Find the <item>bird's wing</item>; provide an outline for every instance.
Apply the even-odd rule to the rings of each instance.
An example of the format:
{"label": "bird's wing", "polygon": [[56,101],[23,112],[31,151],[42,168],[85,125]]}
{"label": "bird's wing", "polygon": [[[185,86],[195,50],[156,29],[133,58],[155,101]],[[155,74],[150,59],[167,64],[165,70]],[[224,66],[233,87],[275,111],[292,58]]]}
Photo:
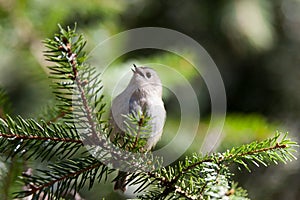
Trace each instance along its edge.
{"label": "bird's wing", "polygon": [[136,90],[132,95],[130,99],[129,106],[129,112],[135,114],[146,114],[151,118],[149,122],[149,124],[151,127],[151,132],[147,143],[148,143],[146,148],[149,150],[157,143],[161,136],[163,130],[164,122],[165,124],[166,113],[163,102],[160,97],[154,97],[156,96],[149,97],[146,99],[144,95],[138,90]]}
{"label": "bird's wing", "polygon": [[147,109],[148,113],[150,113],[151,121],[150,119],[150,124],[152,128],[151,138],[152,137],[159,137],[158,140],[162,133],[165,122],[166,116],[166,112],[163,103],[161,99],[157,99],[149,105]]}
{"label": "bird's wing", "polygon": [[147,110],[147,102],[144,96],[140,90],[138,89],[136,90],[135,90],[130,98],[129,103],[129,112],[132,114],[138,114],[140,115],[146,112]]}

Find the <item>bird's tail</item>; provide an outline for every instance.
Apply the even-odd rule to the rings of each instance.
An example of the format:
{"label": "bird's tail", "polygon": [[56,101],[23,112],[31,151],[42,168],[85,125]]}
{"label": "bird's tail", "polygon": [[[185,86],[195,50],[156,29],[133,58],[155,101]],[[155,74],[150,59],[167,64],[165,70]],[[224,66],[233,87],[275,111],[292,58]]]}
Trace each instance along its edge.
{"label": "bird's tail", "polygon": [[114,186],[114,190],[121,190],[123,192],[127,191],[126,190],[126,185],[127,173],[125,172],[119,171],[118,175],[115,179],[115,181],[116,181]]}

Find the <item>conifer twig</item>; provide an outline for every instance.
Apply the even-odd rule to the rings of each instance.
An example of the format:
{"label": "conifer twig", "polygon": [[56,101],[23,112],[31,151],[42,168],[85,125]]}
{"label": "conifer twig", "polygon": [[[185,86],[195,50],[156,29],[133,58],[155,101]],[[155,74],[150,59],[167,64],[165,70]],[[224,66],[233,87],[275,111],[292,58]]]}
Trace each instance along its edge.
{"label": "conifer twig", "polygon": [[11,134],[1,133],[0,131],[0,137],[3,138],[18,140],[32,140],[49,141],[62,142],[69,143],[67,142],[74,143],[82,144],[84,143],[80,140],[71,138],[64,138],[50,137],[46,137],[34,135],[27,135]]}
{"label": "conifer twig", "polygon": [[93,139],[89,141],[98,141],[98,139],[95,122],[94,123],[93,117],[91,113],[91,109],[89,106],[87,98],[85,94],[84,86],[86,85],[88,80],[82,80],[79,78],[78,67],[78,63],[76,59],[77,58],[77,54],[76,53],[72,51],[72,45],[68,40],[67,38],[63,38],[62,42],[59,38],[56,38],[61,44],[60,48],[58,49],[63,50],[68,54],[66,56],[72,68],[73,73],[73,77],[70,78],[75,81],[79,91],[86,114],[87,119],[91,129],[92,138]]}

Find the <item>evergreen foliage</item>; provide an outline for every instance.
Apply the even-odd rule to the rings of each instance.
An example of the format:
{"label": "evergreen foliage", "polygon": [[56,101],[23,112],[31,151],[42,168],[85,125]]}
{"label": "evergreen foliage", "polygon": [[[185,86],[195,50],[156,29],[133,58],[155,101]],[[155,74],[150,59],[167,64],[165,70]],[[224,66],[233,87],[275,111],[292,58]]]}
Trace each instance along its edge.
{"label": "evergreen foliage", "polygon": [[[86,184],[91,189],[95,182],[106,181],[110,178],[118,179],[123,177],[113,177],[116,171],[113,160],[122,158],[118,155],[119,151],[111,148],[112,143],[116,145],[121,149],[125,149],[137,152],[146,141],[139,140],[140,129],[135,129],[128,125],[128,135],[116,136],[117,140],[110,142],[110,130],[108,122],[103,119],[102,115],[105,111],[105,104],[101,95],[102,86],[95,69],[86,63],[87,55],[83,50],[86,42],[83,36],[77,34],[75,29],[64,29],[60,27],[60,32],[52,38],[44,41],[45,45],[48,49],[45,53],[47,60],[52,62],[53,66],[49,66],[50,78],[54,81],[52,86],[57,102],[54,108],[49,107],[47,116],[55,116],[50,118],[46,116],[42,119],[25,119],[20,116],[12,117],[6,113],[5,93],[0,89],[0,152],[8,160],[18,157],[26,160],[37,159],[49,166],[45,169],[39,169],[33,172],[29,170],[23,173],[20,180],[25,188],[14,195],[19,198],[29,196],[33,199],[57,199],[64,198],[69,195],[75,196]],[[241,169],[245,168],[250,171],[251,167],[267,166],[281,162],[285,163],[294,159],[293,153],[297,144],[289,139],[284,135],[277,133],[273,137],[260,142],[256,141],[239,147],[235,147],[222,153],[214,153],[210,155],[200,155],[195,153],[172,166],[164,167],[152,171],[146,170],[158,166],[161,162],[160,158],[153,158],[151,153],[144,153],[142,158],[134,155],[128,161],[138,161],[126,163],[130,173],[127,180],[127,185],[137,185],[136,191],[141,199],[248,199],[246,191],[233,182],[229,166],[236,164]],[[138,116],[127,116],[132,124],[137,124],[147,130],[148,117]],[[98,156],[92,155],[86,145],[97,149]],[[152,161],[146,163],[150,166],[140,166],[139,159]],[[107,162],[112,162],[112,166],[107,165]],[[142,124],[140,118],[144,119]],[[99,159],[99,156],[105,160]]]}

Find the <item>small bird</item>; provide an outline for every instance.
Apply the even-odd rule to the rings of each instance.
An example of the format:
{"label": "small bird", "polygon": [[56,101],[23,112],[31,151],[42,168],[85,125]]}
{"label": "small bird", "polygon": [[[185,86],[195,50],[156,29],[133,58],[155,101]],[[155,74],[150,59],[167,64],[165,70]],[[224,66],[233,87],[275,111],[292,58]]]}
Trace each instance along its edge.
{"label": "small bird", "polygon": [[[125,90],[118,95],[112,102],[110,113],[110,122],[113,128],[113,132],[111,135],[111,141],[116,133],[124,134],[127,128],[126,123],[126,116],[129,114],[146,114],[150,119],[148,123],[150,125],[151,129],[146,145],[142,148],[147,151],[149,151],[154,147],[161,137],[166,116],[166,113],[162,99],[162,86],[161,81],[156,71],[151,68],[147,67],[138,67],[137,68],[135,64],[132,69],[133,75],[128,85]],[[125,185],[126,179],[126,175],[120,178],[116,181],[114,189],[116,190],[120,189],[124,192],[126,189]],[[125,172],[119,172],[119,176],[122,173],[127,173]]]}

